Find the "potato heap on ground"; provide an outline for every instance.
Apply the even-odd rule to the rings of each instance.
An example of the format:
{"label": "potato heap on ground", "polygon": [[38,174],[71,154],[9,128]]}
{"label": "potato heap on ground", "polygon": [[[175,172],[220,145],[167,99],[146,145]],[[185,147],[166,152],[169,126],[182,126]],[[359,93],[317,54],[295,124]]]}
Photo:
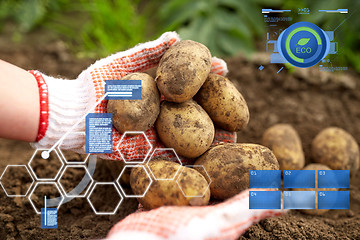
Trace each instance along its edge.
{"label": "potato heap on ground", "polygon": [[[315,170],[315,182],[317,187],[318,170],[350,170],[350,175],[353,177],[359,168],[360,160],[359,148],[357,142],[349,133],[342,129],[337,127],[331,127],[324,129],[318,133],[312,141],[311,150],[311,156],[307,156],[315,163],[311,163],[304,167],[305,161],[301,140],[295,129],[290,124],[276,124],[265,131],[262,138],[262,143],[271,149],[279,162],[280,168],[282,170]],[[318,195],[318,191],[336,191],[339,189],[333,188],[320,188],[316,187],[315,189],[304,189],[300,188],[295,190],[302,191],[316,191],[315,205],[316,209],[300,210],[303,213],[311,215],[321,215],[327,212],[327,209],[317,209]]]}
{"label": "potato heap on ground", "polygon": [[[274,155],[268,148],[254,144],[223,144],[210,148],[214,139],[215,127],[230,131],[239,131],[245,128],[249,121],[249,111],[246,101],[230,80],[223,76],[210,73],[212,61],[210,52],[203,44],[188,40],[184,40],[172,46],[162,57],[156,72],[155,80],[149,75],[145,73],[135,73],[127,75],[122,79],[142,79],[142,100],[108,100],[108,112],[113,113],[114,127],[121,133],[128,131],[145,131],[154,125],[160,140],[166,147],[174,149],[178,155],[188,158],[193,159],[196,165],[203,165],[204,167],[193,168],[185,167],[170,161],[164,157],[156,160],[152,159],[147,164],[165,178],[173,175],[175,170],[181,170],[174,180],[154,180],[145,196],[138,199],[146,208],[150,209],[165,205],[207,205],[211,196],[218,199],[225,199],[235,195],[248,187],[248,170],[265,169],[279,169],[279,165]],[[147,188],[150,181],[144,172],[134,168],[130,175],[130,185],[135,195],[141,195]],[[165,100],[160,103],[160,95],[164,96]]]}

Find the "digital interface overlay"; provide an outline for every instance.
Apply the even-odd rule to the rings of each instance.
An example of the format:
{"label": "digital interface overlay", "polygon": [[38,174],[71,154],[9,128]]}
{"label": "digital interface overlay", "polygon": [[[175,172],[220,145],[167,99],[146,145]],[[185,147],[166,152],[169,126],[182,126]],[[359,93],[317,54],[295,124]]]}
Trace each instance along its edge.
{"label": "digital interface overlay", "polygon": [[[249,188],[264,188],[269,189],[273,188],[275,190],[253,191],[249,191],[249,209],[282,209],[281,204],[283,199],[283,209],[349,209],[350,201],[350,195],[348,190],[342,190],[350,188],[350,170],[283,170],[283,188],[288,190],[280,191],[281,185],[281,170],[249,170]],[[317,185],[316,182],[316,175],[317,177]],[[316,204],[316,198],[318,199]]]}
{"label": "digital interface overlay", "polygon": [[[342,33],[341,29],[349,20],[352,14],[348,9],[338,9],[334,10],[328,9],[323,9],[315,10],[308,8],[299,8],[296,10],[290,10],[262,9],[262,13],[264,18],[264,22],[267,24],[265,48],[267,53],[270,53],[270,63],[275,64],[289,64],[296,67],[302,68],[315,67],[322,71],[330,72],[343,71],[347,71],[349,67],[341,65],[338,56],[342,54],[343,48],[340,39]],[[326,25],[322,29],[310,21],[309,15],[323,16],[325,14],[338,20],[337,26],[330,26]],[[305,20],[297,21],[293,19],[300,18]],[[261,70],[265,67],[261,65],[258,70]],[[278,73],[284,68],[279,69]]]}

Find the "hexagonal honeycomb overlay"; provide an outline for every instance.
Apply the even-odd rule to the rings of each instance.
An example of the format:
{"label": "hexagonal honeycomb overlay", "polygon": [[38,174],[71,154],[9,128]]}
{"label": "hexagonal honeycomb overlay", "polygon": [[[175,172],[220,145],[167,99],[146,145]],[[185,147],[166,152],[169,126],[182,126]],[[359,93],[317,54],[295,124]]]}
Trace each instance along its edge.
{"label": "hexagonal honeycomb overlay", "polygon": [[[91,186],[93,181],[92,178],[87,170],[85,166],[77,165],[67,165],[60,175],[59,178],[58,182],[63,191],[67,197],[85,197],[88,191]],[[81,191],[78,190],[77,186],[80,186]]]}
{"label": "hexagonal honeycomb overlay", "polygon": [[179,158],[174,149],[170,148],[156,148],[152,153],[148,161],[147,162],[147,166],[155,180],[174,180],[176,176],[180,169],[180,168],[175,171],[171,173],[169,178],[163,178],[156,173],[160,173],[161,175],[161,172],[157,172],[153,171],[151,164],[148,164],[152,161],[157,159],[161,159],[175,162],[179,163],[181,166],[182,164]]}
{"label": "hexagonal honeycomb overlay", "polygon": [[1,185],[5,192],[7,196],[11,197],[20,196],[25,197],[27,194],[34,182],[34,180],[29,171],[25,165],[8,165],[0,177],[0,181]]}
{"label": "hexagonal honeycomb overlay", "polygon": [[35,186],[29,195],[29,200],[32,205],[34,209],[38,215],[41,211],[41,208],[45,208],[45,195],[47,199],[47,207],[59,208],[64,198],[60,191],[60,190],[56,183],[52,182],[37,182]]}
{"label": "hexagonal honeycomb overlay", "polygon": [[30,168],[37,179],[42,180],[55,180],[63,166],[64,165],[61,159],[56,150],[53,150],[50,154],[49,158],[47,159],[43,159],[41,155],[41,153],[45,150],[35,150],[34,154],[33,155],[28,164],[29,168]]}
{"label": "hexagonal honeycomb overlay", "polygon": [[[128,198],[135,197],[144,197],[147,191],[152,183],[152,180],[144,165],[139,165],[133,166],[129,165],[124,167],[117,180],[117,182],[119,185],[121,190],[125,197],[130,197]],[[131,188],[127,183],[128,178],[129,180],[130,174],[133,169],[137,169],[136,173],[142,176],[147,176],[148,180],[144,181],[141,182],[145,184],[144,189],[144,191],[135,193],[134,194]]]}
{"label": "hexagonal honeycomb overlay", "polygon": [[[202,165],[188,165],[184,166],[187,167],[191,169],[191,171],[197,171],[200,173],[201,170],[201,175],[207,180],[203,183],[191,181],[191,179],[189,175],[183,172],[185,168],[182,168],[181,172],[180,172],[176,181],[184,196],[187,197],[200,197],[204,196],[205,193],[209,187],[211,183],[211,180],[205,169]],[[194,194],[193,189],[202,189],[202,191],[199,195],[199,193],[195,193]]]}
{"label": "hexagonal honeycomb overlay", "polygon": [[[152,149],[152,146],[150,142],[144,132],[125,132],[122,136],[117,146],[117,150],[122,156],[124,161],[128,163],[144,163],[147,157],[150,153]],[[136,138],[136,144],[129,141],[129,138]]]}
{"label": "hexagonal honeycomb overlay", "polygon": [[95,213],[95,214],[104,215],[110,215],[115,214],[115,213],[119,207],[123,199],[123,198],[120,193],[115,184],[116,183],[102,183],[98,182],[94,184],[92,189],[91,189],[87,198],[90,205]]}

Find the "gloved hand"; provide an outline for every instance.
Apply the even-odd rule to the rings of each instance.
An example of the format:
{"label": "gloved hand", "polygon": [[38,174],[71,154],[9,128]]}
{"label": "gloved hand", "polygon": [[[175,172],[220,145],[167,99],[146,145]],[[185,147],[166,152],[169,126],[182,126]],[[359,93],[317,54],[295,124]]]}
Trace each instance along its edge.
{"label": "gloved hand", "polygon": [[[74,80],[67,80],[54,78],[43,74],[37,71],[30,71],[36,78],[39,85],[41,113],[38,138],[32,146],[38,149],[48,149],[54,145],[61,137],[69,131],[71,131],[61,144],[61,149],[65,149],[72,150],[79,153],[85,153],[85,123],[84,119],[74,127],[78,120],[85,116],[87,112],[106,113],[107,100],[104,100],[96,106],[96,102],[104,96],[104,90],[105,80],[114,79],[119,79],[130,73],[137,72],[143,72],[153,67],[157,66],[162,56],[169,47],[180,40],[177,32],[167,32],[156,40],[138,45],[133,48],[123,52],[120,52],[98,61],[85,70]],[[144,142],[144,137],[141,135],[124,138],[120,147],[122,151],[130,152],[126,160],[142,160],[146,154],[148,149]],[[121,134],[117,130],[113,128],[113,154],[100,154],[100,158],[118,160],[122,159],[116,148],[121,138]],[[215,134],[215,138],[214,142],[233,142],[237,139],[235,133],[231,133],[223,130],[217,130]],[[226,64],[223,60],[214,57],[212,64],[212,72],[224,75],[228,72]],[[154,127],[145,132],[153,148],[163,148],[156,135]],[[165,152],[157,151],[158,155]]]}
{"label": "gloved hand", "polygon": [[[237,239],[254,223],[266,218],[279,215],[287,212],[287,210],[253,210],[249,209],[249,190],[246,190],[220,204],[199,207],[189,206],[176,207],[172,206],[161,207],[153,210],[134,213],[128,216],[112,227],[108,235],[107,240],[114,240],[125,239],[129,240],[134,239],[160,240],[169,239],[175,240],[186,239],[203,240],[207,239],[218,240]],[[251,189],[255,191],[261,189]]]}

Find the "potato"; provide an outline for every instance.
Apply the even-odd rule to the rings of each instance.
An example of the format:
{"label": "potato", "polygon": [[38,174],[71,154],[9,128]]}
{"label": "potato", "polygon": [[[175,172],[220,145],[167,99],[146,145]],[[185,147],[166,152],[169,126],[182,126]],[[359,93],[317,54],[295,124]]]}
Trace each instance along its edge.
{"label": "potato", "polygon": [[351,172],[355,173],[359,167],[359,148],[354,138],[348,133],[344,130],[340,128],[334,127],[330,127],[321,131],[314,139],[312,143],[312,154],[314,162],[320,163],[325,165],[335,170],[351,170]]}
{"label": "potato", "polygon": [[262,144],[267,147],[270,148],[276,157],[279,163],[281,170],[299,170],[303,168],[305,164],[305,160],[300,137],[296,131],[291,125],[287,124],[276,124],[265,131],[262,138]]}
{"label": "potato", "polygon": [[161,110],[158,118],[155,124],[159,137],[166,147],[173,148],[179,155],[190,158],[194,158],[199,156],[205,152],[210,146],[214,138],[215,129],[212,121],[204,109],[193,100],[182,103],[175,103],[163,101],[161,104]]}
{"label": "potato", "polygon": [[194,98],[204,109],[208,113],[210,117],[213,121],[215,125],[223,129],[230,131],[239,131],[246,127],[249,121],[249,110],[246,102],[240,92],[236,88],[231,81],[224,77],[217,74],[210,73],[207,78],[200,90]]}
{"label": "potato", "polygon": [[107,104],[107,112],[113,114],[113,125],[120,133],[124,133],[126,131],[145,131],[152,127],[160,111],[160,96],[155,82],[153,78],[147,74],[143,73],[132,73],[122,78],[122,80],[142,80],[142,100],[109,100]]}
{"label": "potato", "polygon": [[[210,188],[211,193],[214,198],[221,199],[227,199],[241,192],[249,187],[249,170],[279,170],[279,165],[277,160],[273,153],[267,148],[263,146],[255,144],[226,143],[226,144],[219,145],[211,148],[196,161],[193,165],[203,165],[210,177],[212,181]],[[196,169],[206,177],[204,170],[201,167]]]}
{"label": "potato", "polygon": [[[317,209],[318,201],[318,191],[335,191],[338,189],[322,188],[317,188],[317,187],[314,189],[308,189],[310,188],[302,189],[297,189],[295,190],[304,191],[311,191],[315,190],[316,191],[315,194],[316,195],[315,200],[315,205],[316,209],[301,209],[300,211],[303,213],[310,215],[321,215],[328,211],[328,209]],[[320,170],[331,170],[330,168],[322,164],[314,164],[314,163],[306,166],[303,170],[315,170],[315,186],[318,186],[318,175],[317,171]]]}
{"label": "potato", "polygon": [[[146,209],[152,209],[163,206],[169,205],[184,206],[188,205],[193,206],[200,206],[208,204],[210,197],[210,192],[207,180],[198,172],[194,169],[182,166],[180,164],[160,158],[151,160],[148,165],[156,177],[163,179],[171,179],[179,168],[179,171],[173,180],[154,180],[144,197],[137,199]],[[144,193],[149,183],[149,179],[141,168],[133,168],[130,177],[130,184],[134,194],[139,195]],[[182,190],[181,191],[177,183],[178,182]]]}
{"label": "potato", "polygon": [[166,100],[173,102],[184,102],[192,98],[198,91],[207,78],[211,68],[211,54],[207,47],[200,43],[189,40],[184,40],[169,48],[165,53],[161,59],[157,71],[157,75],[156,79],[157,85],[160,91],[164,96]]}

